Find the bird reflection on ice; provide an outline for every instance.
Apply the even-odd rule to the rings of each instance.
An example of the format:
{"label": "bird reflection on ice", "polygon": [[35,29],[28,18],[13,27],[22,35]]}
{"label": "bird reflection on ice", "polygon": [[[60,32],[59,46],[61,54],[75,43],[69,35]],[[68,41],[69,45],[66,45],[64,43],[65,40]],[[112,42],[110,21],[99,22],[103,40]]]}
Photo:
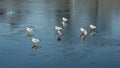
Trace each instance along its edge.
{"label": "bird reflection on ice", "polygon": [[41,48],[41,46],[33,45],[32,48],[33,51],[39,49],[37,48]]}
{"label": "bird reflection on ice", "polygon": [[28,33],[27,35],[26,35],[28,39],[30,39],[34,36]]}
{"label": "bird reflection on ice", "polygon": [[57,31],[56,36],[57,40],[60,41],[61,41],[61,39],[62,33],[59,31]]}

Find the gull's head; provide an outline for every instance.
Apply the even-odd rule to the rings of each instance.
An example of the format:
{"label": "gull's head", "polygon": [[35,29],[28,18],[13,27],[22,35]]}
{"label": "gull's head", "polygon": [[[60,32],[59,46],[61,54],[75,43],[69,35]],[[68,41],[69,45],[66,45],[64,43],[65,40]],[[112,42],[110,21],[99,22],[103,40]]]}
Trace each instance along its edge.
{"label": "gull's head", "polygon": [[40,40],[36,38],[32,38],[32,42],[36,44],[36,43],[40,41]]}
{"label": "gull's head", "polygon": [[91,24],[90,27],[92,29],[96,29],[96,26]]}
{"label": "gull's head", "polygon": [[81,27],[80,30],[82,32],[86,31],[85,30],[85,29]]}
{"label": "gull's head", "polygon": [[30,33],[34,30],[32,29],[34,28],[26,27],[26,31],[29,33]]}
{"label": "gull's head", "polygon": [[63,29],[63,28],[59,26],[55,26],[55,30],[57,30],[58,31]]}
{"label": "gull's head", "polygon": [[62,19],[63,21],[67,21],[69,20],[65,17],[63,17]]}

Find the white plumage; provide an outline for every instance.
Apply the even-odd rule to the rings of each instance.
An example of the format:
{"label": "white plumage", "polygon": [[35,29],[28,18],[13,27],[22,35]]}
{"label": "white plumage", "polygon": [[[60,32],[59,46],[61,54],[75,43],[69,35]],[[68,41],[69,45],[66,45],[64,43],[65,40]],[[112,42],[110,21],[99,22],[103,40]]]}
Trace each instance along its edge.
{"label": "white plumage", "polygon": [[28,27],[26,27],[26,31],[29,33],[30,33],[34,30],[32,28]]}
{"label": "white plumage", "polygon": [[96,26],[91,24],[90,27],[92,29],[96,29]]}
{"label": "white plumage", "polygon": [[36,38],[32,38],[32,42],[36,44],[36,43],[40,41],[40,40]]}
{"label": "white plumage", "polygon": [[85,30],[85,29],[81,27],[80,30],[82,32],[86,31]]}
{"label": "white plumage", "polygon": [[58,31],[63,29],[63,28],[59,26],[55,26],[55,30],[57,30]]}
{"label": "white plumage", "polygon": [[83,28],[80,28],[80,30],[83,34],[84,32],[84,35],[87,35],[87,30]]}
{"label": "white plumage", "polygon": [[61,19],[64,21],[68,21],[68,19],[64,17]]}

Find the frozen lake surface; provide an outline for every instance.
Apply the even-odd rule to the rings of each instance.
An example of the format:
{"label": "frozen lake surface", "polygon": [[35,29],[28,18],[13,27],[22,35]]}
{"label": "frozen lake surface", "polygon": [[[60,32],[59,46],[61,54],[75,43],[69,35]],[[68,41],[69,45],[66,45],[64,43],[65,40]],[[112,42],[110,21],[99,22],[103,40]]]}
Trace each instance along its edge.
{"label": "frozen lake surface", "polygon": [[[2,0],[0,3],[0,56],[0,68],[120,68],[120,38],[119,40],[120,34],[119,28],[120,23],[117,22],[119,22],[120,12],[119,13],[120,7],[118,10],[117,0],[113,0],[116,2],[109,1],[109,3],[105,0],[105,2],[100,1],[99,9],[100,9],[97,14],[96,9],[96,1],[94,0],[90,1],[86,0],[82,0],[58,1],[53,0],[49,1],[45,0],[37,1],[38,0],[32,1],[16,0],[16,2],[8,1],[4,1]],[[57,41],[55,35],[56,32],[54,28],[56,25],[60,25],[62,21],[63,16],[68,18],[69,19],[67,27],[63,30],[63,34],[62,39],[61,41]],[[33,27],[34,31],[32,33],[33,36],[40,39],[41,40],[38,44],[37,42],[38,49],[37,49],[33,51],[32,48],[34,45],[24,29],[29,26]],[[88,30],[88,34],[86,40],[81,40],[80,37],[80,30],[79,32],[80,27],[84,27]],[[90,36],[90,30],[88,25],[93,24],[97,26],[97,32],[95,36]],[[106,9],[104,8],[108,8],[108,10]],[[118,14],[115,13],[117,12]]]}

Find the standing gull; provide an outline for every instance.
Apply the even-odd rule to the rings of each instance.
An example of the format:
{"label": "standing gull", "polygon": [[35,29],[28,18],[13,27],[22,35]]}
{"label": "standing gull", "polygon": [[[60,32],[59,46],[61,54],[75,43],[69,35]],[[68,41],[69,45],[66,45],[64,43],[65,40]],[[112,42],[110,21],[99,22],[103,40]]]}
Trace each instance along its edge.
{"label": "standing gull", "polygon": [[26,31],[29,33],[33,32],[33,28],[27,27],[26,26]]}
{"label": "standing gull", "polygon": [[59,26],[55,26],[55,30],[58,31],[62,30],[63,28]]}
{"label": "standing gull", "polygon": [[32,41],[36,46],[36,42],[37,44],[40,40],[36,38],[35,39],[33,36]]}
{"label": "standing gull", "polygon": [[61,19],[65,22],[67,22],[69,20],[65,17],[64,17]]}
{"label": "standing gull", "polygon": [[96,33],[95,28],[96,30],[96,26],[91,24],[90,26],[89,26],[91,30],[90,31],[90,35],[95,35]]}
{"label": "standing gull", "polygon": [[32,32],[33,32],[33,28],[27,27],[26,28],[26,32],[28,33],[27,36],[28,39],[31,39],[33,35],[29,34]]}
{"label": "standing gull", "polygon": [[80,32],[83,34],[80,35],[81,39],[85,40],[87,35],[87,30],[81,27],[80,30]]}

